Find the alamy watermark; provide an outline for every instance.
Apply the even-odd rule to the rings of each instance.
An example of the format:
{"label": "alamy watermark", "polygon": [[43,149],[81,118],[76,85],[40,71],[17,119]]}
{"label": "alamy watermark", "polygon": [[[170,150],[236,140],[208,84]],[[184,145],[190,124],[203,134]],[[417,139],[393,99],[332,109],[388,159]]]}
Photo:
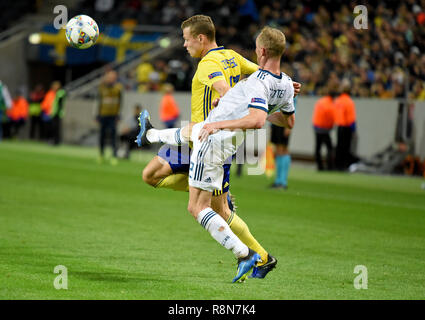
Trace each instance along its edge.
{"label": "alamy watermark", "polygon": [[368,11],[366,6],[364,5],[357,5],[354,7],[353,14],[354,14],[358,15],[354,18],[353,24],[354,28],[359,30],[360,29],[368,29]]}
{"label": "alamy watermark", "polygon": [[68,10],[66,6],[62,5],[58,5],[54,7],[53,12],[54,14],[58,14],[54,19],[53,24],[54,28],[58,30],[66,27],[66,26],[68,22]]}
{"label": "alamy watermark", "polygon": [[368,289],[368,271],[366,266],[362,265],[356,265],[354,269],[354,274],[358,274],[355,278],[353,282],[354,288],[359,290],[362,289]]}
{"label": "alamy watermark", "polygon": [[54,282],[53,280],[53,285],[55,289],[59,290],[63,289],[67,290],[68,288],[68,271],[66,267],[62,265],[57,265],[54,269],[54,273],[59,275],[55,277]]}

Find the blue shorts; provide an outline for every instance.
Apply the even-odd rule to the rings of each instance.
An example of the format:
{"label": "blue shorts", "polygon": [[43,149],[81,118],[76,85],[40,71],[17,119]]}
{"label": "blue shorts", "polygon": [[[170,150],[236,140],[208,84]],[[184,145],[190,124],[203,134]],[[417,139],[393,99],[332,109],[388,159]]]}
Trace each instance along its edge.
{"label": "blue shorts", "polygon": [[[163,159],[168,162],[174,174],[175,173],[188,173],[190,165],[190,156],[191,150],[188,145],[180,146],[174,146],[165,144],[159,149],[158,154]],[[222,186],[222,190],[215,190],[213,193],[214,197],[222,194],[228,192],[230,185],[230,173],[231,161],[226,161],[226,164],[223,165],[224,172]]]}

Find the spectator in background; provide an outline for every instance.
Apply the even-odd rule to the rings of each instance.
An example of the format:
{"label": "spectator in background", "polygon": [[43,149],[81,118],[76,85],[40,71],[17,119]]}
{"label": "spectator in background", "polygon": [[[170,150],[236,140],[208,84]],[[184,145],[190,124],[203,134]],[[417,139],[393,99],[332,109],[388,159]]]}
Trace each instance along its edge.
{"label": "spectator in background", "polygon": [[51,85],[50,90],[46,94],[41,104],[41,108],[42,132],[42,139],[46,140],[50,140],[52,136],[52,112],[57,90],[61,89],[61,83],[58,81],[54,81]]}
{"label": "spectator in background", "polygon": [[[102,14],[102,21],[113,21],[118,25],[124,16],[137,16],[141,24],[163,24],[169,26],[179,26],[180,22],[193,14],[193,11],[202,11],[214,17],[217,21],[217,36],[224,47],[243,48],[252,53],[240,52],[244,56],[249,57],[254,54],[251,40],[263,25],[272,25],[282,28],[287,38],[288,47],[286,60],[294,69],[294,74],[303,84],[301,95],[323,95],[321,91],[326,88],[331,71],[335,71],[339,82],[348,77],[352,84],[351,97],[394,97],[397,78],[392,76],[397,73],[397,60],[400,54],[406,58],[407,67],[411,76],[409,85],[411,89],[418,83],[425,81],[425,0],[393,1],[381,0],[367,7],[369,20],[368,31],[356,30],[353,26],[355,2],[333,1],[322,2],[307,0],[295,2],[276,0],[261,1],[249,0],[228,1],[222,0],[195,1],[157,0],[139,0],[123,1],[101,0],[80,1],[78,12],[89,9]],[[174,52],[166,59],[184,61],[185,51],[178,53]],[[141,92],[146,91],[150,72],[138,72],[141,77],[146,76],[146,83],[140,86]],[[158,74],[152,76],[151,80],[158,81]],[[154,82],[151,90],[157,90]],[[176,90],[181,90],[179,85],[175,84]],[[190,90],[190,84],[185,90]]]}
{"label": "spectator in background", "polygon": [[330,133],[334,125],[334,100],[337,95],[337,92],[335,88],[328,88],[328,94],[317,101],[314,108],[312,121],[315,135],[315,158],[318,170],[320,171],[324,170],[321,154],[321,149],[323,144],[325,145],[327,153],[326,160],[327,165],[326,170],[333,170],[333,155],[332,144],[331,140]]}
{"label": "spectator in background", "polygon": [[6,121],[7,118],[5,114],[7,110],[11,108],[12,106],[12,100],[10,96],[10,94],[6,85],[0,80],[0,143],[3,137],[3,125],[7,120]]}
{"label": "spectator in background", "polygon": [[[286,128],[278,126],[271,124],[271,141],[275,146],[274,154],[275,158],[276,175],[274,183],[270,187],[274,189],[282,189],[286,190],[288,187],[288,178],[291,162],[291,156],[288,148],[291,129]],[[297,96],[294,100],[294,104],[296,107]]]}
{"label": "spectator in background", "polygon": [[94,7],[96,11],[101,12],[107,12],[111,10],[113,8],[114,4],[114,0],[95,0],[95,2]]}
{"label": "spectator in background", "polygon": [[138,91],[140,92],[144,92],[148,91],[149,76],[154,70],[154,68],[152,64],[145,60],[143,59],[146,57],[142,57],[143,61],[138,65],[136,73],[137,75],[138,87]]}
{"label": "spectator in background", "polygon": [[56,92],[52,110],[51,114],[52,120],[52,133],[53,145],[58,145],[61,143],[62,137],[61,131],[62,123],[62,119],[64,115],[64,103],[66,94],[65,90],[60,87],[59,87],[57,91]]}
{"label": "spectator in background", "polygon": [[137,74],[137,69],[132,69],[128,71],[119,76],[118,80],[126,91],[137,91],[138,87]]}
{"label": "spectator in background", "polygon": [[142,57],[142,61],[137,68],[136,75],[137,73],[138,89],[139,92],[154,91],[160,90],[162,85],[165,81],[169,72],[167,63],[161,59],[155,60],[153,64],[147,61],[146,57]]}
{"label": "spectator in background", "polygon": [[37,137],[41,139],[42,136],[41,131],[41,103],[44,99],[45,93],[43,86],[44,85],[38,84],[30,94],[29,100],[30,106],[29,104],[30,126],[30,139],[35,139],[37,135]]}
{"label": "spectator in background", "polygon": [[348,166],[358,160],[351,152],[353,136],[356,130],[356,114],[355,105],[349,94],[350,92],[350,83],[347,81],[343,81],[343,87],[341,95],[335,99],[334,105],[335,123],[337,127],[337,142],[335,158],[336,170],[346,170]]}
{"label": "spectator in background", "polygon": [[[120,135],[120,142],[124,145],[124,149],[122,157],[129,160],[131,150],[137,147],[137,144],[134,142],[137,137],[139,130],[140,130],[139,125],[139,115],[142,110],[142,106],[139,104],[134,105],[134,111],[130,122],[123,130]],[[120,152],[121,155],[121,149]]]}
{"label": "spectator in background", "polygon": [[149,74],[148,87],[149,91],[156,91],[161,90],[162,86],[165,81],[167,77],[168,67],[164,60],[160,59],[159,59],[154,62],[154,70]]}
{"label": "spectator in background", "polygon": [[7,115],[9,119],[11,137],[14,138],[18,136],[21,129],[25,124],[28,117],[29,109],[29,105],[27,99],[23,95],[22,90],[18,90],[16,95],[12,101],[12,107],[7,110]]}
{"label": "spectator in background", "polygon": [[180,11],[180,6],[178,6],[175,0],[169,0],[162,9],[161,16],[161,23],[165,25],[175,24],[179,22],[178,16]]}
{"label": "spectator in background", "polygon": [[291,158],[288,147],[291,130],[283,127],[278,126],[271,124],[271,141],[275,146],[274,154],[275,158],[276,177],[273,183],[269,188],[278,189],[288,189],[288,176],[291,162]]}
{"label": "spectator in background", "polygon": [[191,68],[191,64],[186,61],[181,61],[177,59],[173,59],[168,62],[168,72],[165,82],[170,83],[174,85],[176,91],[183,91],[191,89],[192,72]]}
{"label": "spectator in background", "polygon": [[410,98],[413,99],[416,97],[417,100],[420,101],[424,101],[425,99],[425,82],[417,82],[414,87],[413,90],[412,94]]}
{"label": "spectator in background", "polygon": [[171,128],[175,127],[175,122],[178,120],[180,113],[179,107],[173,95],[174,89],[173,84],[164,84],[164,94],[161,99],[159,111],[160,119],[164,124],[166,128]]}
{"label": "spectator in background", "polygon": [[97,161],[101,164],[104,160],[104,152],[107,135],[110,137],[113,151],[113,156],[111,159],[111,165],[117,165],[117,157],[116,128],[120,113],[122,94],[122,88],[121,84],[117,82],[117,72],[112,70],[105,74],[103,82],[99,88],[99,99],[97,120],[100,126],[100,130],[99,145],[100,153]]}

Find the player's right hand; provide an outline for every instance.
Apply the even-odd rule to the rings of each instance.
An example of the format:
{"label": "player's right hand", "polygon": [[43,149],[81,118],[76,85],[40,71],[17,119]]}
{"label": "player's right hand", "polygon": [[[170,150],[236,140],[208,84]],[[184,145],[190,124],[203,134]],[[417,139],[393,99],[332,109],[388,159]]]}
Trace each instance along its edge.
{"label": "player's right hand", "polygon": [[199,134],[198,138],[200,142],[207,140],[209,136],[210,135],[215,133],[219,130],[215,128],[215,123],[206,123],[200,131]]}
{"label": "player's right hand", "polygon": [[294,97],[295,97],[300,93],[301,87],[302,86],[301,83],[300,83],[293,81],[294,93]]}

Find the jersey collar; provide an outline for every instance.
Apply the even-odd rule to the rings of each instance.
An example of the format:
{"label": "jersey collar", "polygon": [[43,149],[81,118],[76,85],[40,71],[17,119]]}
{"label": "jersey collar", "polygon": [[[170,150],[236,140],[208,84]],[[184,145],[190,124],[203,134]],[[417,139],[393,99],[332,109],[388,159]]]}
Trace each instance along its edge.
{"label": "jersey collar", "polygon": [[224,46],[219,46],[221,47],[214,48],[209,50],[205,55],[207,55],[209,52],[219,50],[223,50],[224,48]]}
{"label": "jersey collar", "polygon": [[260,68],[259,70],[269,74],[278,79],[282,79],[282,72],[279,76],[275,74],[270,72],[271,71],[265,70]]}

